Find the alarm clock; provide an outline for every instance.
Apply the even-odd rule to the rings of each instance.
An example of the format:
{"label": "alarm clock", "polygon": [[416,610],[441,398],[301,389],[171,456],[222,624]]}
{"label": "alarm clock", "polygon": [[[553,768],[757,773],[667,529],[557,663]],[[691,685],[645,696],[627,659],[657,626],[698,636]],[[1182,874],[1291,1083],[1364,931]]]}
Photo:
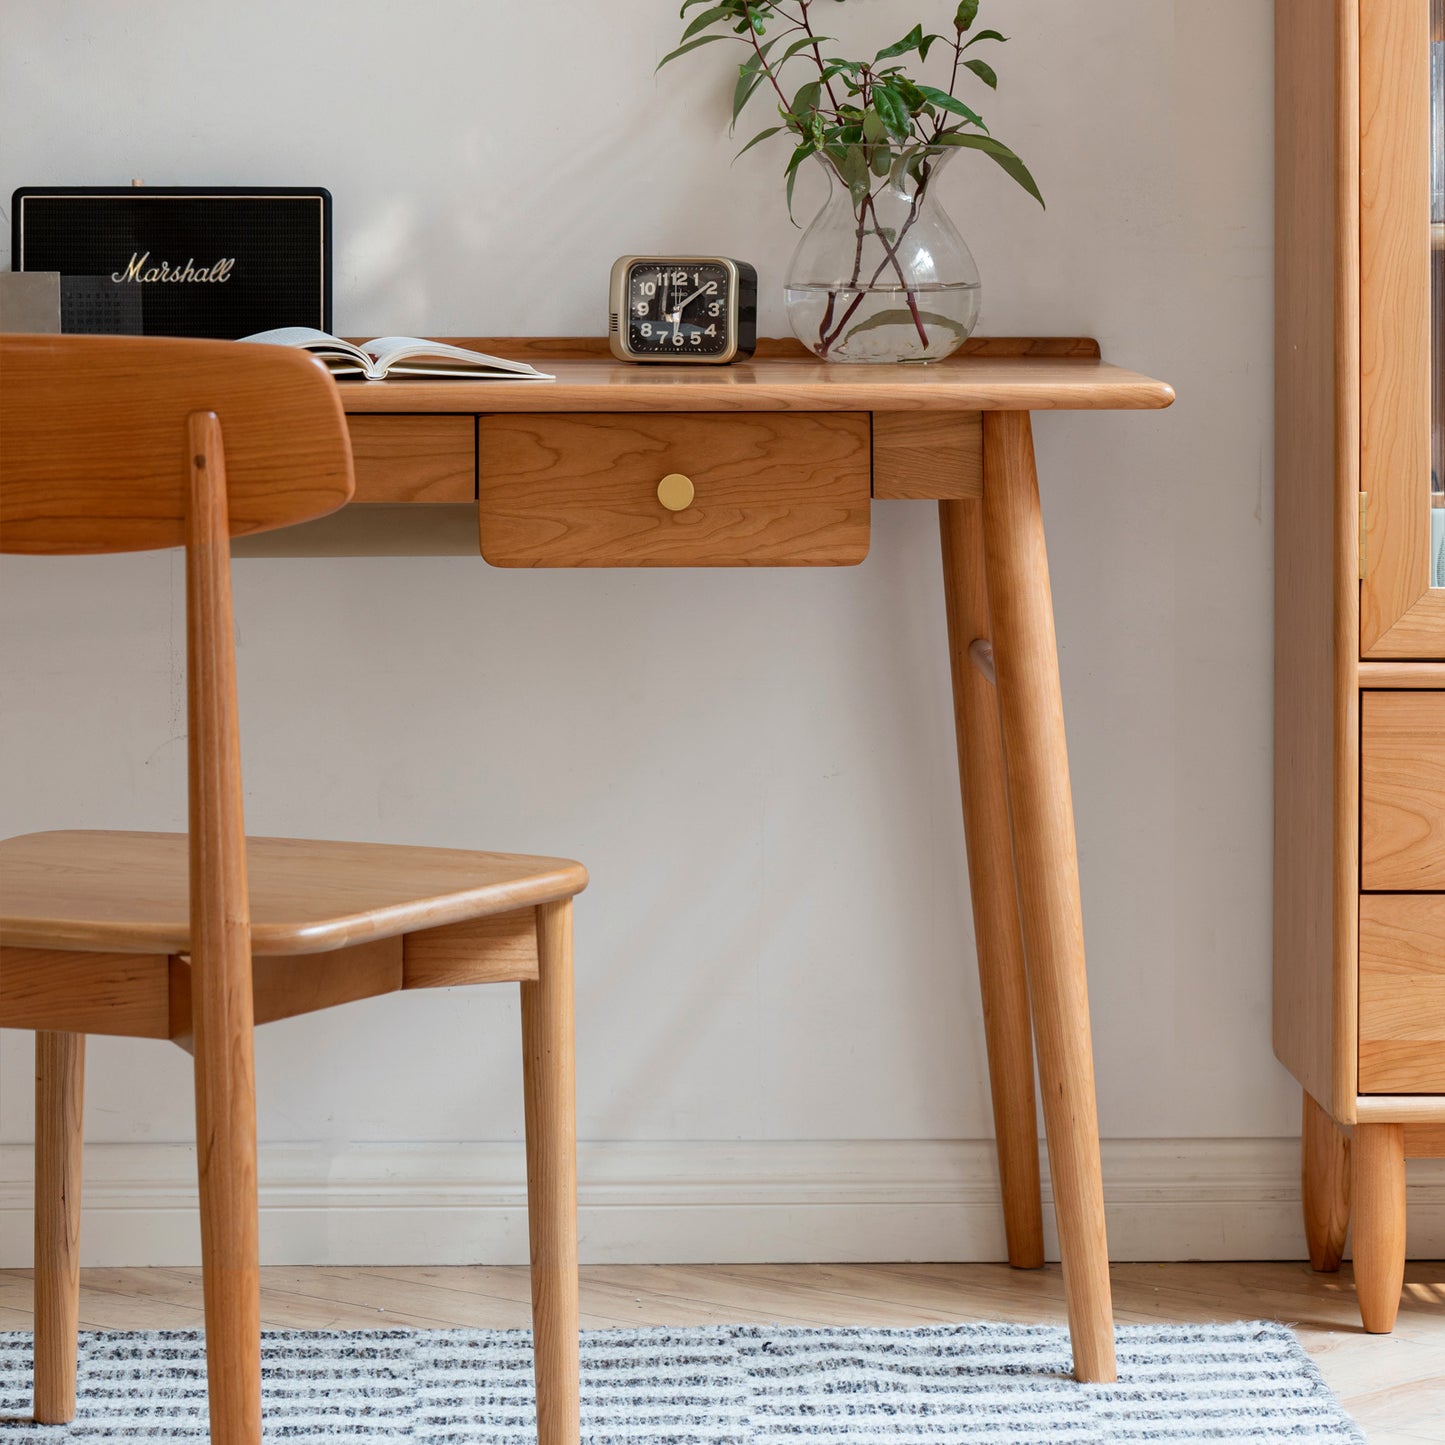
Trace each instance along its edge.
{"label": "alarm clock", "polygon": [[613,354],[624,361],[642,362],[723,364],[752,356],[756,341],[757,278],[754,266],[721,256],[634,256],[619,257],[611,271],[609,340]]}

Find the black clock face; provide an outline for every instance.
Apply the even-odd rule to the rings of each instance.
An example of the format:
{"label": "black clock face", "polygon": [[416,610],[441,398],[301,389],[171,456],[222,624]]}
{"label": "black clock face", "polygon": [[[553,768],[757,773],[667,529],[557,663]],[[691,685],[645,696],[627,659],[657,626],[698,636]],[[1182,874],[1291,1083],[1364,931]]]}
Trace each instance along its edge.
{"label": "black clock face", "polygon": [[628,346],[634,354],[706,356],[722,355],[728,348],[729,269],[716,262],[653,261],[636,263],[630,269],[628,281]]}

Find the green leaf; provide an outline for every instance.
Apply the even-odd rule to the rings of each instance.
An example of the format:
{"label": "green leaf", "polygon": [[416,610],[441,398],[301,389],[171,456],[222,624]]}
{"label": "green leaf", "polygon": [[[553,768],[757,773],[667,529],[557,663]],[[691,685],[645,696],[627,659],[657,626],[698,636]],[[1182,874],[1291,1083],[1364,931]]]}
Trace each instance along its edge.
{"label": "green leaf", "polygon": [[762,130],[745,144],[736,154],[736,159],[757,144],[787,128],[782,125],[777,125]]}
{"label": "green leaf", "polygon": [[881,117],[876,110],[871,109],[863,115],[862,124],[862,132],[864,140],[870,144],[874,144],[882,140],[886,132],[886,127]]}
{"label": "green leaf", "polygon": [[987,127],[980,116],[960,100],[935,87],[919,84],[918,89],[928,102],[950,113],[958,115],[985,132]]}
{"label": "green leaf", "polygon": [[813,80],[806,83],[798,90],[790,107],[790,113],[801,122],[816,109],[821,96],[822,84],[821,80]]}
{"label": "green leaf", "polygon": [[980,32],[962,46],[965,51],[973,45],[988,40],[994,40],[1005,44],[1009,38],[996,30],[987,29]]}
{"label": "green leaf", "polygon": [[[760,84],[767,78],[767,71],[755,63],[750,66],[746,64],[741,66],[733,97],[730,133],[747,102]],[[755,62],[757,57],[750,57]]]}
{"label": "green leaf", "polygon": [[980,150],[989,156],[1014,180],[1044,207],[1045,203],[1034,179],[1021,159],[1010,149],[990,136],[967,133],[953,133],[939,137],[937,144]]}
{"label": "green leaf", "polygon": [[915,26],[904,38],[877,52],[874,63],[892,57],[919,50],[924,40],[921,24]]}
{"label": "green leaf", "polygon": [[815,38],[806,36],[791,43],[775,64],[781,65],[802,51],[825,42],[831,42],[831,37],[820,36]]}
{"label": "green leaf", "polygon": [[907,139],[911,132],[911,118],[907,107],[900,95],[892,88],[882,85],[875,85],[873,93],[873,104],[889,135],[900,141]]}
{"label": "green leaf", "polygon": [[987,85],[992,89],[997,89],[997,76],[992,67],[980,59],[973,58],[964,61],[965,67],[974,73]]}
{"label": "green leaf", "polygon": [[[889,326],[905,326],[917,332],[913,314],[907,307],[878,312],[851,327],[845,336],[845,340],[860,333]],[[940,327],[957,335],[965,340],[968,334],[965,328],[952,318],[932,311],[920,310],[917,318],[926,326]]]}
{"label": "green leaf", "polygon": [[846,148],[839,169],[841,177],[848,188],[855,207],[859,206],[871,191],[871,181],[869,163],[863,147],[855,145]]}
{"label": "green leaf", "polygon": [[660,60],[655,70],[659,70],[666,64],[684,54],[710,42],[722,40],[732,40],[734,36],[723,34],[710,34],[695,39],[671,51]]}
{"label": "green leaf", "polygon": [[955,32],[961,34],[969,29],[977,15],[979,8],[980,0],[961,0],[956,12],[954,23]]}
{"label": "green leaf", "polygon": [[786,181],[786,201],[789,218],[793,221],[793,194],[797,171],[803,159],[814,152],[815,148],[811,141],[805,141],[795,149],[785,171]]}
{"label": "green leaf", "polygon": [[719,20],[730,17],[733,13],[732,7],[725,4],[713,6],[695,17],[683,32],[681,39],[685,41]]}

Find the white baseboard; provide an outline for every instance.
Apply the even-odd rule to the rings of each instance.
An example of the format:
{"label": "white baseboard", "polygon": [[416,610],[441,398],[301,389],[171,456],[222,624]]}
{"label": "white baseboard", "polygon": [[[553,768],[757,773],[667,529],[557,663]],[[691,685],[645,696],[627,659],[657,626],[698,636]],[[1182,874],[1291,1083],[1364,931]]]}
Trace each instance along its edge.
{"label": "white baseboard", "polygon": [[[1003,1237],[992,1143],[985,1141],[836,1141],[769,1143],[584,1144],[579,1155],[581,1258],[592,1263],[814,1262],[1001,1259]],[[260,1151],[263,1262],[279,1265],[521,1263],[526,1259],[525,1176],[520,1145],[399,1145],[391,1146],[268,1145]],[[1303,1258],[1297,1140],[1121,1140],[1103,1144],[1111,1256],[1116,1260]],[[92,1266],[195,1265],[200,1255],[191,1146],[97,1143],[86,1148],[81,1258]],[[25,1144],[0,1146],[0,1267],[27,1267],[31,1257],[31,1151]],[[1414,1257],[1445,1258],[1445,1160],[1410,1164],[1409,1246]]]}

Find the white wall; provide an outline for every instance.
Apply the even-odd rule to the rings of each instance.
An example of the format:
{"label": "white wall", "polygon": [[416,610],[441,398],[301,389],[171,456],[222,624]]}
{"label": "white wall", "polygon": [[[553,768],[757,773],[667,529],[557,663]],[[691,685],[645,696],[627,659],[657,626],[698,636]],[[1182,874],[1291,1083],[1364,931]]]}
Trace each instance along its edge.
{"label": "white wall", "polygon": [[[588,1248],[597,1257],[997,1252],[995,1216],[978,1174],[990,1125],[956,791],[935,521],[925,504],[877,505],[872,556],[856,571],[517,573],[458,557],[246,559],[235,564],[251,831],[570,853],[593,870],[579,916],[579,1076]],[[1139,1213],[1119,1251],[1269,1253],[1298,1248],[1288,1183],[1293,1133],[1298,1095],[1270,1054],[1271,8],[1266,2],[988,0],[984,17],[1012,34],[986,117],[1030,161],[1050,204],[1045,214],[982,159],[953,168],[950,203],[985,275],[985,332],[1097,335],[1111,357],[1174,382],[1180,402],[1163,415],[1045,416],[1037,425],[1074,772],[1104,1131],[1111,1144],[1111,1194],[1197,1204],[1203,1139],[1222,1139],[1240,1227],[1226,1240],[1217,1215]],[[730,164],[724,62],[715,48],[652,77],[678,29],[670,4],[256,0],[246,5],[0,0],[0,192],[35,183],[325,183],[335,195],[336,327],[343,332],[598,333],[610,260],[626,250],[716,250],[758,263],[765,334],[784,332],[779,280],[792,244],[773,149]],[[478,1236],[459,1205],[489,1205],[488,1247],[515,1254],[520,1109],[511,989],[371,1003],[266,1030],[257,1044],[272,1257],[468,1257]],[[0,785],[5,827],[182,825],[184,746],[179,562],[163,555],[88,561],[7,559],[0,588]],[[92,1258],[163,1258],[194,1249],[183,1225],[191,1116],[186,1056],[168,1047],[99,1039],[91,1051]],[[940,0],[876,0],[826,17],[879,43],[951,8]],[[29,1040],[4,1035],[0,1140],[29,1138]],[[7,1237],[23,1255],[23,1149],[8,1147]],[[325,1181],[355,1226],[320,1223]]]}

